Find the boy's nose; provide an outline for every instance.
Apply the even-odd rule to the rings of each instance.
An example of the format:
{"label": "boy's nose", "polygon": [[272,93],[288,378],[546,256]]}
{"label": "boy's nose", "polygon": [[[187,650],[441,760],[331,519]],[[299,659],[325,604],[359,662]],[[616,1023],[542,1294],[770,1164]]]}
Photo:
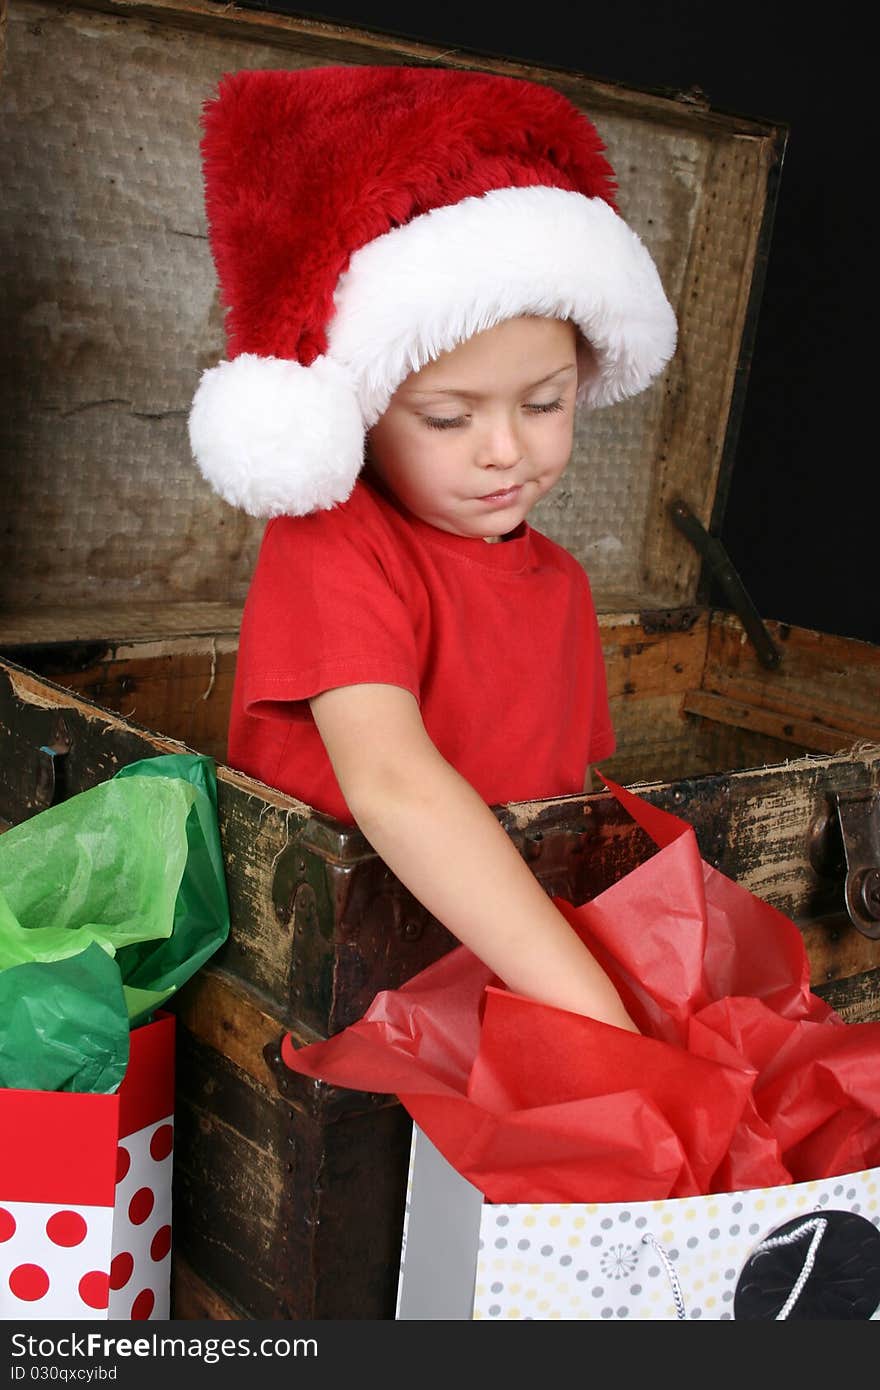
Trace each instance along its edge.
{"label": "boy's nose", "polygon": [[477,455],[477,461],[482,467],[506,470],[513,467],[521,460],[523,452],[521,443],[516,429],[510,423],[499,423],[487,431],[480,444]]}

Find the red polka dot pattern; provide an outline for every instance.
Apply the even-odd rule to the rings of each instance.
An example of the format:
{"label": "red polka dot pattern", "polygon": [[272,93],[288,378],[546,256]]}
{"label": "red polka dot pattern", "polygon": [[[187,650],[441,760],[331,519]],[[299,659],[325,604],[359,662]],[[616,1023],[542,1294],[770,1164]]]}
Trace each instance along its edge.
{"label": "red polka dot pattern", "polygon": [[131,1277],[134,1267],[134,1258],[128,1251],[119,1254],[111,1261],[109,1285],[114,1290],[122,1289]]}
{"label": "red polka dot pattern", "polygon": [[171,1153],[173,1146],[173,1127],[167,1124],[159,1127],[152,1136],[150,1143],[150,1152],[153,1159],[158,1162],[164,1159]]}
{"label": "red polka dot pattern", "polygon": [[144,1289],[137,1296],[132,1304],[131,1315],[131,1320],[148,1320],[155,1304],[155,1297],[152,1289]]}
{"label": "red polka dot pattern", "polygon": [[9,1277],[9,1287],[14,1296],[24,1301],[32,1302],[37,1301],[45,1296],[49,1288],[49,1278],[45,1270],[40,1266],[32,1264],[22,1264],[13,1269]]}
{"label": "red polka dot pattern", "polygon": [[157,1262],[165,1258],[169,1251],[171,1246],[171,1229],[170,1225],[164,1225],[157,1230],[151,1242],[150,1251],[152,1259]]}
{"label": "red polka dot pattern", "polygon": [[131,1198],[128,1211],[130,1221],[135,1225],[141,1225],[149,1217],[154,1205],[154,1193],[149,1187],[142,1187]]}
{"label": "red polka dot pattern", "polygon": [[108,1306],[109,1298],[109,1282],[108,1275],[101,1271],[91,1271],[81,1278],[78,1285],[78,1289],[81,1299],[90,1307],[96,1309],[103,1309]]}
{"label": "red polka dot pattern", "polygon": [[117,1184],[123,1180],[129,1171],[131,1160],[129,1153],[124,1147],[119,1146],[117,1150],[116,1179]]}
{"label": "red polka dot pattern", "polygon": [[63,1211],[55,1213],[47,1222],[46,1232],[50,1240],[57,1245],[69,1248],[78,1245],[85,1239],[87,1232],[87,1225],[82,1216],[72,1211]]}
{"label": "red polka dot pattern", "polygon": [[[51,1178],[46,1164],[46,1200],[19,1200],[0,1188],[0,1317],[135,1320],[165,1319],[169,1314],[170,1257],[173,1247],[170,1180],[174,1138],[173,1118],[167,1115],[125,1135],[108,1135],[110,1170],[102,1166],[99,1183],[93,1162],[72,1152],[68,1156],[62,1201],[51,1201]],[[118,1182],[113,1194],[113,1164]]]}

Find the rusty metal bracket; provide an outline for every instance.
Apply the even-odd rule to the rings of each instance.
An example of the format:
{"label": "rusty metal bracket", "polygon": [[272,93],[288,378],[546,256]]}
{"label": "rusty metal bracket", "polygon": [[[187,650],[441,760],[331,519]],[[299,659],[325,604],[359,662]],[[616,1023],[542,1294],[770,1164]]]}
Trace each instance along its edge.
{"label": "rusty metal bracket", "polygon": [[670,516],[676,526],[695,548],[721,586],[752,642],[761,665],[769,669],[775,669],[781,661],[781,653],[772,640],[753,602],[748,594],[721,541],[710,534],[682,499],[676,499],[669,504]]}
{"label": "rusty metal bracket", "polygon": [[646,634],[664,634],[686,632],[690,631],[705,610],[699,607],[688,606],[678,608],[651,610],[642,610],[639,615],[639,621]]}
{"label": "rusty metal bracket", "polygon": [[69,731],[63,718],[59,717],[54,728],[52,742],[42,745],[38,751],[37,776],[33,799],[35,806],[39,809],[45,809],[67,799],[68,794],[64,776],[65,760],[71,749],[71,740]]}
{"label": "rusty metal bracket", "polygon": [[829,809],[815,820],[811,829],[809,857],[815,871],[826,878],[836,870],[845,870],[844,895],[847,912],[851,922],[862,934],[872,939],[880,939],[880,792],[869,790],[840,791],[829,794]]}
{"label": "rusty metal bracket", "polygon": [[[381,1092],[362,1092],[306,1076],[287,1067],[283,1060],[280,1036],[277,1041],[266,1044],[262,1050],[264,1060],[274,1079],[279,1097],[297,1113],[324,1124],[354,1116],[386,1109],[399,1104],[394,1094]],[[302,1045],[325,1040],[317,1036],[311,1036],[303,1029]]]}

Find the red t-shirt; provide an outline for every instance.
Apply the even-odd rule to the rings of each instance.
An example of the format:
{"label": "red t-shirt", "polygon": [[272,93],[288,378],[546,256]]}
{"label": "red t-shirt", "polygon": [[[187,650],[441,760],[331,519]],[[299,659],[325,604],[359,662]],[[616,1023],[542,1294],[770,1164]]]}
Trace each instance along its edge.
{"label": "red t-shirt", "polygon": [[606,758],[615,750],[598,627],[586,573],[567,551],[525,523],[499,544],[451,535],[416,518],[361,477],[347,503],[304,517],[277,517],[267,524],[243,614],[229,732],[228,764],[349,824],[353,822],[306,701],[324,690],[359,683],[383,683],[403,687],[416,697],[427,733],[441,753],[490,805],[582,792],[586,765]]}

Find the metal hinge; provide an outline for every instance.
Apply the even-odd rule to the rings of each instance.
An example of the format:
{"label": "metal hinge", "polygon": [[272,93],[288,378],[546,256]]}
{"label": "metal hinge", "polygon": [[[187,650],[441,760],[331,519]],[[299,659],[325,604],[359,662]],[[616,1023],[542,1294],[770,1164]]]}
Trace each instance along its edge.
{"label": "metal hinge", "polygon": [[694,547],[723,589],[728,601],[738,617],[754,647],[759,662],[767,669],[775,669],[780,663],[781,653],[772,640],[768,631],[721,541],[710,534],[685,502],[679,498],[669,503],[669,513],[676,526]]}
{"label": "metal hinge", "polygon": [[829,811],[818,817],[811,830],[810,860],[817,873],[826,877],[836,862],[838,868],[845,868],[844,898],[850,922],[864,935],[872,939],[880,939],[880,792],[869,790],[829,793]]}

